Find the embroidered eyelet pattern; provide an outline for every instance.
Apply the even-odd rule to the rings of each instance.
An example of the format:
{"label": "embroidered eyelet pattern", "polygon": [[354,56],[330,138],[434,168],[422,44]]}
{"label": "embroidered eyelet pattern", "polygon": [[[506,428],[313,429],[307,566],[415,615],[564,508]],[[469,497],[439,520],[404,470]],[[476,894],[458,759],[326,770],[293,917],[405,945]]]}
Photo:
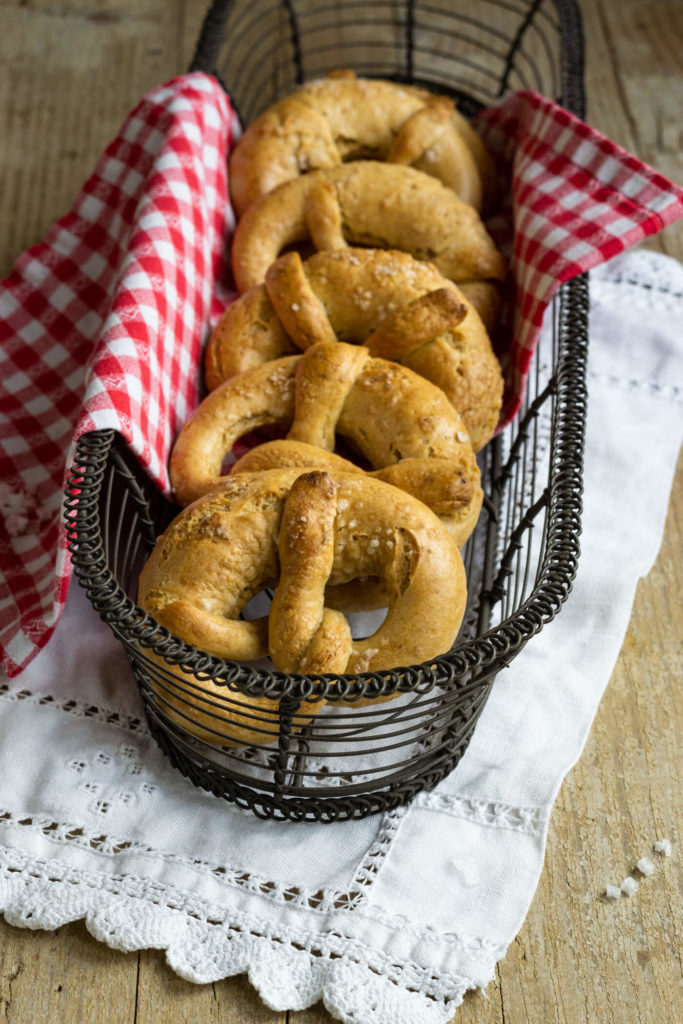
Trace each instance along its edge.
{"label": "embroidered eyelet pattern", "polygon": [[440,812],[478,824],[499,829],[509,830],[534,835],[540,835],[545,827],[546,817],[541,808],[513,806],[502,802],[493,801],[485,802],[458,795],[437,792],[421,793],[414,800],[413,807]]}
{"label": "embroidered eyelet pattern", "polygon": [[[82,779],[77,785],[92,798],[86,805],[87,809],[100,815],[106,815],[112,807],[117,805],[132,806],[138,802],[140,798],[149,798],[157,790],[157,786],[149,780],[142,764],[135,760],[139,753],[135,747],[125,742],[107,749],[98,750],[89,760],[82,758],[72,759],[66,762],[66,768]],[[129,763],[126,773],[132,777],[130,789],[121,789],[118,783],[107,783],[108,769],[114,770],[120,775],[120,766],[122,761]]]}

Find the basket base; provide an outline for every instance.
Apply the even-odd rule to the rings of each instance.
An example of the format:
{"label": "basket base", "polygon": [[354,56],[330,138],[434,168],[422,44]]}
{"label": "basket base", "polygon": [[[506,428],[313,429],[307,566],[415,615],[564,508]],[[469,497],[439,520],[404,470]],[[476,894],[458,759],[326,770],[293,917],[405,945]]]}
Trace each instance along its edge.
{"label": "basket base", "polygon": [[464,723],[460,722],[451,728],[452,734],[433,753],[424,755],[422,767],[396,771],[377,780],[376,789],[366,781],[333,786],[305,787],[296,783],[298,759],[305,760],[306,754],[293,755],[291,767],[281,783],[272,780],[278,774],[270,768],[255,769],[253,775],[231,769],[228,773],[218,759],[216,748],[196,738],[173,722],[158,706],[149,687],[138,676],[146,719],[152,736],[171,764],[196,786],[252,812],[259,818],[297,822],[331,822],[364,818],[391,810],[408,803],[420,792],[432,790],[457,764],[467,748],[476,723],[491,690],[493,677],[483,683],[475,708]]}

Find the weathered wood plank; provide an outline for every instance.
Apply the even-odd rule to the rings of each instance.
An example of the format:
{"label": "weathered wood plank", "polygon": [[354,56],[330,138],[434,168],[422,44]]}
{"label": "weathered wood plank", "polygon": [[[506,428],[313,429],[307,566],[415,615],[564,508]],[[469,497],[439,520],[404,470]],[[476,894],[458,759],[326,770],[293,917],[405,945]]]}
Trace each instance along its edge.
{"label": "weathered wood plank", "polygon": [[96,1024],[127,1024],[134,1021],[135,1011],[138,955],[118,953],[95,941],[81,922],[65,926],[54,932],[34,931],[12,928],[0,917],[0,1013],[8,1024],[82,1024],[87,1021]]}
{"label": "weathered wood plank", "polygon": [[161,1021],[171,1021],[175,1024],[257,1024],[286,1024],[286,1013],[277,1013],[267,1008],[244,975],[222,980],[213,984],[199,986],[181,979],[167,966],[162,954],[157,951],[143,951],[140,956],[140,967],[135,1024],[157,1024]]}
{"label": "weathered wood plank", "polygon": [[3,8],[0,36],[0,108],[3,140],[0,149],[0,275],[6,275],[16,254],[41,239],[54,219],[66,211],[105,146],[116,133],[125,115],[148,90],[183,69],[177,58],[188,49],[180,31],[182,12],[194,7],[198,16],[189,23],[182,22],[188,34],[200,14],[200,5],[176,0],[106,0],[61,4],[40,0],[28,6],[22,4]]}
{"label": "weathered wood plank", "polygon": [[[677,183],[683,184],[683,121],[680,116],[683,105],[683,12],[680,4],[674,0],[593,0],[582,5],[586,33],[588,116],[591,123]],[[679,260],[683,259],[683,226],[680,222],[644,244],[649,248],[666,252]]]}

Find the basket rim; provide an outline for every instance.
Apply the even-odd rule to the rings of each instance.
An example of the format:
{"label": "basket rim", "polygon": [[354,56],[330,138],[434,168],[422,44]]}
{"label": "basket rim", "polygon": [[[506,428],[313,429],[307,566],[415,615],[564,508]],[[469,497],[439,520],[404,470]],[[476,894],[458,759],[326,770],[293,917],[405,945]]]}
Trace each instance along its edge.
{"label": "basket rim", "polygon": [[[558,15],[561,46],[560,53],[560,80],[562,95],[562,104],[577,117],[585,117],[585,87],[584,76],[585,54],[583,27],[578,0],[550,0],[555,6]],[[200,71],[215,77],[225,89],[222,80],[216,69],[218,56],[224,37],[227,20],[236,0],[212,0],[203,21],[188,71]],[[531,0],[528,12],[511,44],[506,61],[506,68],[501,86],[501,96],[504,92],[508,74],[515,54],[542,0]],[[301,56],[294,26],[296,14],[292,0],[283,0],[289,19],[293,44],[293,57],[299,82],[303,81]],[[409,55],[411,47],[416,0],[408,0],[406,8],[406,29]],[[412,65],[408,67],[412,77]]]}

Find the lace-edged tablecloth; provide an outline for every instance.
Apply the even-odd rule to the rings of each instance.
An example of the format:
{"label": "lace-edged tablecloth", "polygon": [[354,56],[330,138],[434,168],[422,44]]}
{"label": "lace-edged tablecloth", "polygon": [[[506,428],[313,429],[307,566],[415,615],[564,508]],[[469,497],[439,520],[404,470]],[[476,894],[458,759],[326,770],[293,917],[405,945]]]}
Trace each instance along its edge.
{"label": "lace-edged tablecloth", "polygon": [[246,971],[269,1007],[299,1009],[323,999],[330,1012],[348,1024],[440,1024],[450,1019],[468,988],[487,985],[524,919],[541,871],[551,806],[565,773],[578,758],[622,643],[637,581],[650,569],[658,551],[683,420],[683,358],[677,332],[683,310],[683,268],[664,257],[635,251],[593,273],[585,507],[581,565],[573,593],[558,617],[500,674],[465,756],[450,777],[403,809],[359,822],[304,826],[260,820],[193,787],[171,769],[150,738],[123,651],[74,586],[63,619],[48,646],[18,678],[0,681],[0,903],[10,924],[48,930],[82,917],[93,935],[116,949],[163,948],[173,970],[199,984]]}

